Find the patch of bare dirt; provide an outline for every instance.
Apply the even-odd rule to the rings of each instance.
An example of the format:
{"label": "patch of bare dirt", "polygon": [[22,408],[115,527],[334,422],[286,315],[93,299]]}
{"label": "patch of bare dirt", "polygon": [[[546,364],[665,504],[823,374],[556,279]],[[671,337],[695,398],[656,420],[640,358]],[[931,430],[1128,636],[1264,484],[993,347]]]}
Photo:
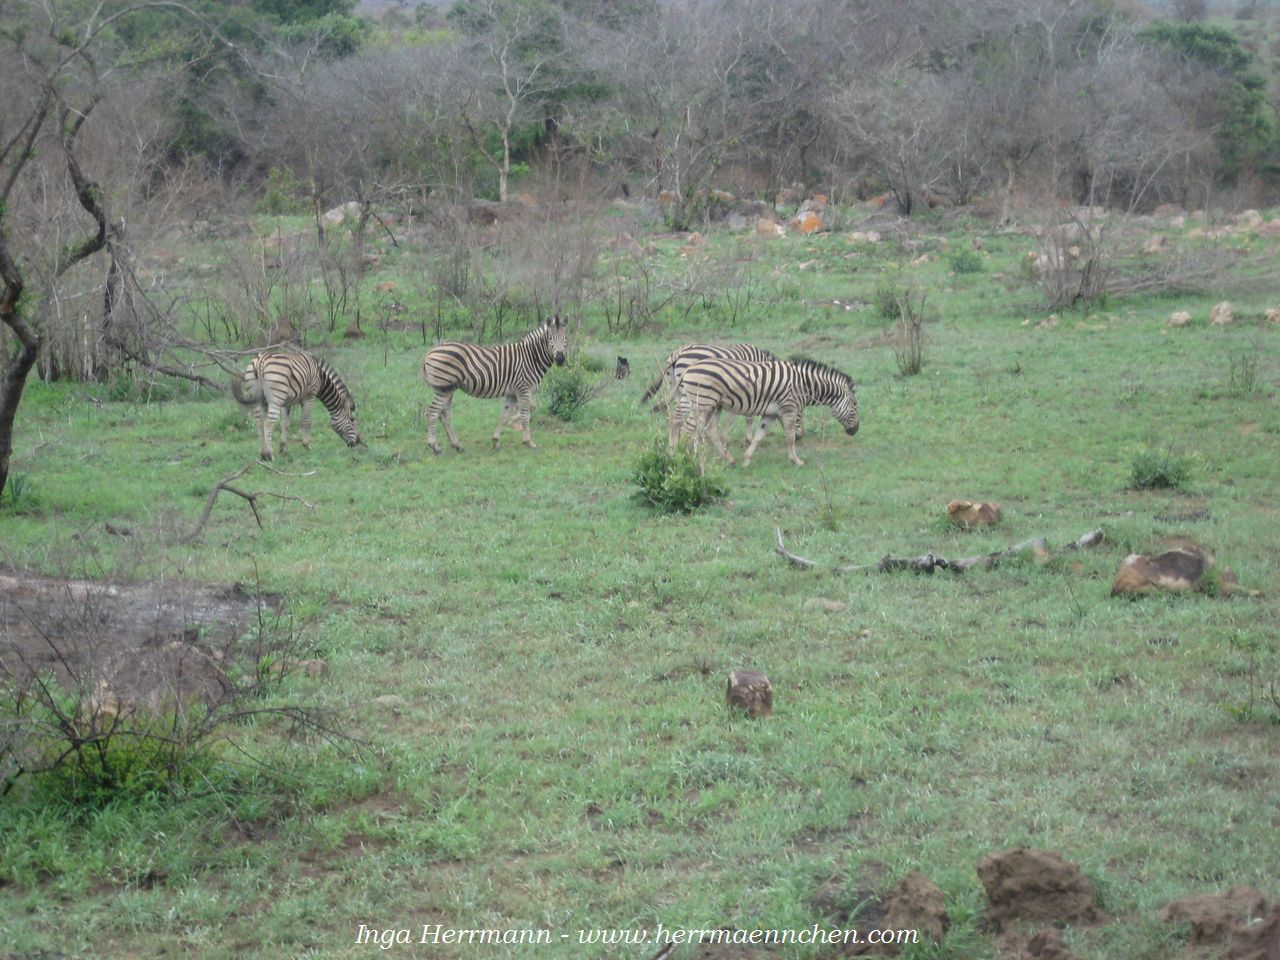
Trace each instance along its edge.
{"label": "patch of bare dirt", "polygon": [[986,890],[988,903],[987,919],[998,934],[1016,923],[1035,926],[1096,923],[1105,918],[1095,905],[1092,885],[1076,866],[1054,852],[1027,848],[1015,848],[983,857],[977,864],[978,875]]}
{"label": "patch of bare dirt", "polygon": [[1159,915],[1165,923],[1186,923],[1189,927],[1188,952],[1190,956],[1211,956],[1229,960],[1280,960],[1280,903],[1268,910],[1266,901],[1256,889],[1243,885],[1238,885],[1216,894],[1187,897],[1169,904]]}
{"label": "patch of bare dirt", "polygon": [[281,600],[277,595],[254,596],[237,583],[230,586],[177,581],[116,582],[51,578],[16,570],[0,571],[0,677],[20,683],[29,676],[51,673],[63,682],[80,683],[98,677],[111,696],[146,700],[160,688],[182,694],[215,695],[225,681],[221,669],[221,652],[245,632],[263,611],[275,612]]}

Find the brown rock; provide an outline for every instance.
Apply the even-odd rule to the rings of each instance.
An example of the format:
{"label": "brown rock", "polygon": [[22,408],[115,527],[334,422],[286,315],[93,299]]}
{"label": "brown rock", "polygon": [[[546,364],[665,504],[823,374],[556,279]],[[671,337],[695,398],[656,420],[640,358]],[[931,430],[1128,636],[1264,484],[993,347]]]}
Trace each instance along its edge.
{"label": "brown rock", "polygon": [[1179,205],[1166,203],[1160,205],[1153,211],[1155,216],[1160,217],[1167,217],[1184,216],[1185,212]]}
{"label": "brown rock", "polygon": [[754,671],[736,670],[730,673],[727,687],[726,702],[730,708],[740,708],[753,718],[772,715],[772,686],[766,674]]}
{"label": "brown rock", "polygon": [[1189,326],[1192,319],[1190,312],[1186,311],[1176,311],[1170,317],[1167,325],[1170,327],[1180,328]]}
{"label": "brown rock", "polygon": [[1077,866],[1066,861],[1056,852],[1024,848],[1015,848],[983,857],[977,864],[977,873],[986,890],[988,902],[987,916],[997,932],[1017,921],[1039,924],[1046,923],[1057,925],[1097,922],[1103,916],[1094,904],[1094,890]]}
{"label": "brown rock", "polygon": [[755,234],[768,237],[783,237],[786,233],[785,228],[780,224],[770,219],[764,218],[759,218],[755,224]]}
{"label": "brown rock", "polygon": [[1143,248],[1143,252],[1147,254],[1154,254],[1169,249],[1170,244],[1168,238],[1163,235],[1155,235],[1148,239]]}
{"label": "brown rock", "polygon": [[954,500],[947,504],[948,519],[952,524],[965,528],[986,527],[994,525],[1000,522],[1002,518],[1001,508],[997,504],[986,502],[978,502],[966,500]]}
{"label": "brown rock", "polygon": [[1169,904],[1160,912],[1160,919],[1167,923],[1187,923],[1190,927],[1188,946],[1214,948],[1224,960],[1270,960],[1280,952],[1280,904],[1268,912],[1265,900],[1256,889],[1241,884],[1216,894],[1188,897]]}
{"label": "brown rock", "polygon": [[1162,590],[1181,591],[1196,589],[1201,586],[1205,572],[1213,565],[1213,558],[1206,550],[1193,544],[1188,544],[1157,555],[1131,554],[1125,558],[1116,574],[1111,591],[1112,595],[1136,593],[1150,593]]}
{"label": "brown rock", "polygon": [[1267,320],[1271,322],[1280,323],[1280,308],[1273,307],[1265,309],[1265,316]]}
{"label": "brown rock", "polygon": [[[880,925],[888,930],[913,929],[918,931],[922,940],[941,943],[949,928],[949,920],[945,908],[945,900],[942,890],[927,877],[918,871],[911,871],[886,896],[884,900],[884,918]],[[884,945],[884,955],[893,956],[900,952],[897,945]]]}
{"label": "brown rock", "polygon": [[810,210],[796,214],[789,222],[790,226],[807,235],[823,230],[825,225],[821,216],[818,212]]}
{"label": "brown rock", "polygon": [[1210,312],[1210,319],[1209,321],[1211,325],[1225,325],[1233,323],[1235,318],[1233,305],[1228,301],[1222,301],[1213,307]]}

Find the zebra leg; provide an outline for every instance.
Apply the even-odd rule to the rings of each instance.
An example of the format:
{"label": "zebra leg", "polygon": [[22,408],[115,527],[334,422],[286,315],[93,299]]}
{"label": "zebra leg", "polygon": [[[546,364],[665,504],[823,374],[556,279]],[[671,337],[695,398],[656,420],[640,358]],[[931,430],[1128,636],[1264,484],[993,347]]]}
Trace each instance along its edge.
{"label": "zebra leg", "polygon": [[301,428],[302,444],[305,449],[310,450],[310,434],[312,410],[315,398],[314,397],[304,401],[301,405]]}
{"label": "zebra leg", "polygon": [[492,439],[492,448],[495,450],[499,449],[502,430],[509,420],[514,424],[514,414],[517,408],[517,398],[513,395],[505,395],[497,424]]}
{"label": "zebra leg", "polygon": [[[272,461],[274,457],[272,449],[272,435],[276,422],[280,420],[282,412],[281,408],[271,404],[260,421],[261,431],[261,445],[260,458],[265,461]],[[285,430],[282,426],[281,435],[281,454],[285,452],[284,437]]]}
{"label": "zebra leg", "polygon": [[784,411],[782,415],[782,421],[787,440],[789,461],[798,466],[804,466],[804,461],[796,454],[796,442],[801,430],[801,415],[799,411]]}
{"label": "zebra leg", "polygon": [[772,423],[773,419],[770,415],[766,414],[760,417],[759,424],[754,433],[747,449],[744,455],[744,468],[749,466],[756,449],[763,438],[768,426]]}
{"label": "zebra leg", "polygon": [[443,419],[445,424],[445,429],[451,443],[455,449],[461,452],[461,448],[458,444],[451,425],[451,406],[453,395],[453,391],[436,391],[427,410],[428,428],[427,439],[428,445],[434,454],[438,455],[442,452],[436,440],[437,421]]}
{"label": "zebra leg", "polygon": [[517,420],[523,432],[523,444],[530,449],[536,449],[537,445],[532,441],[530,426],[531,416],[533,404],[531,391],[521,394],[518,400],[517,413]]}
{"label": "zebra leg", "polygon": [[719,426],[722,414],[722,410],[718,406],[713,408],[706,422],[709,434],[713,445],[729,465],[736,465],[736,461],[728,449],[723,437],[720,432]]}

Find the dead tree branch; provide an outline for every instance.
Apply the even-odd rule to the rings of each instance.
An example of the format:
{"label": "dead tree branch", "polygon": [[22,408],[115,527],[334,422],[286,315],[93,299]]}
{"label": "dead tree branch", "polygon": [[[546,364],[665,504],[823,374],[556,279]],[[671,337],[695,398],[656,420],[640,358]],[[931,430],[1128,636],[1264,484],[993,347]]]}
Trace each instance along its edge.
{"label": "dead tree branch", "polygon": [[[836,566],[830,568],[834,573],[845,574],[872,570],[883,572],[908,571],[930,575],[936,570],[949,570],[959,575],[973,568],[994,569],[1003,561],[1029,552],[1047,556],[1049,551],[1044,537],[1034,537],[999,551],[953,560],[930,553],[915,557],[895,557],[888,554],[875,564]],[[793,565],[805,569],[819,568],[818,562],[794,554],[786,548],[781,529],[775,528],[777,546],[775,551]],[[1103,542],[1104,536],[1102,529],[1095,529],[1064,545],[1060,550],[1065,552],[1091,548]]]}
{"label": "dead tree branch", "polygon": [[[225,491],[240,497],[247,501],[260,530],[264,527],[257,503],[258,498],[266,496],[299,502],[309,509],[315,509],[313,504],[298,496],[267,491],[247,492],[231,484],[254,467],[261,465],[255,461],[242,467],[218,481],[211,490],[206,500],[203,511],[193,530],[178,541],[185,544],[192,542],[198,537],[209,520],[213,507],[221,492]],[[312,474],[302,474],[307,477]]]}

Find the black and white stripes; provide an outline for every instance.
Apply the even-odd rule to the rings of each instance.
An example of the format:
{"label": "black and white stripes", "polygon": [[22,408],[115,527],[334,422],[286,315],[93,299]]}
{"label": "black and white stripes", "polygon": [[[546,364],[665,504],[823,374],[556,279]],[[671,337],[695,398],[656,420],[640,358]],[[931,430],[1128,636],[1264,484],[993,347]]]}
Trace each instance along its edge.
{"label": "black and white stripes", "polygon": [[850,437],[858,431],[859,420],[854,380],[843,372],[811,360],[757,362],[713,359],[692,364],[686,368],[678,383],[678,404],[684,434],[693,436],[695,447],[704,432],[709,432],[714,445],[728,462],[734,463],[716,427],[720,414],[725,410],[744,415],[762,417],[744,456],[744,466],[748,465],[769,424],[781,419],[788,443],[789,459],[797,465],[804,465],[796,453],[795,445],[801,412],[806,405],[827,405]]}
{"label": "black and white stripes", "polygon": [[522,430],[525,446],[534,447],[529,427],[533,393],[552,364],[563,365],[565,359],[567,322],[556,316],[546,321],[516,342],[493,347],[457,342],[439,343],[427,353],[422,366],[423,377],[435,393],[428,409],[428,445],[435,454],[442,452],[436,440],[436,421],[442,421],[451,446],[460,453],[462,448],[452,427],[452,399],[456,390],[481,398],[503,398],[503,407],[492,439],[494,449],[498,447],[502,428],[509,420],[514,428]]}
{"label": "black and white stripes", "polygon": [[330,413],[330,426],[350,447],[362,443],[354,421],[356,404],[346,385],[328,363],[305,352],[269,350],[257,355],[246,368],[241,379],[232,383],[233,392],[240,403],[253,406],[261,440],[261,459],[273,460],[272,434],[275,423],[280,423],[280,451],[284,454],[287,441],[288,408],[300,404],[302,408],[302,443],[305,448],[310,449],[310,425],[312,405],[318,399]]}

